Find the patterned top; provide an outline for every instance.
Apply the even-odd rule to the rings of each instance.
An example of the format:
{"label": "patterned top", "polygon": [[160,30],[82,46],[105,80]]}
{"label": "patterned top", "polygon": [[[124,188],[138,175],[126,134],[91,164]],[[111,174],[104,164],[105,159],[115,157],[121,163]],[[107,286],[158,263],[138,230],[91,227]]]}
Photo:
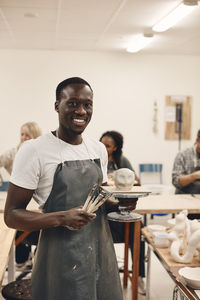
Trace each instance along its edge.
{"label": "patterned top", "polygon": [[200,156],[198,155],[197,154],[194,148],[195,147],[191,147],[178,153],[175,159],[173,167],[172,176],[172,181],[173,185],[177,188],[181,188],[181,187],[178,183],[178,181],[181,175],[186,175],[195,172],[195,170],[200,169]]}

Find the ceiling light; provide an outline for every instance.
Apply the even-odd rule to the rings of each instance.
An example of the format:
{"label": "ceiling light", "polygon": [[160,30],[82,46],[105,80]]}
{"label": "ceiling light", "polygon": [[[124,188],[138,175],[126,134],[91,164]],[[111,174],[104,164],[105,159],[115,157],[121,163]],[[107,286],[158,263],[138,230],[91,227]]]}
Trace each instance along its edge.
{"label": "ceiling light", "polygon": [[139,51],[145,47],[153,40],[154,36],[151,34],[152,35],[142,34],[144,35],[139,35],[135,40],[131,41],[126,50],[127,50],[127,52],[135,53]]}
{"label": "ceiling light", "polygon": [[186,0],[182,2],[179,5],[165,17],[159,22],[153,26],[152,30],[158,32],[163,32],[167,30],[171,27],[177,23],[183,18],[189,14],[196,8],[198,7],[198,0]]}

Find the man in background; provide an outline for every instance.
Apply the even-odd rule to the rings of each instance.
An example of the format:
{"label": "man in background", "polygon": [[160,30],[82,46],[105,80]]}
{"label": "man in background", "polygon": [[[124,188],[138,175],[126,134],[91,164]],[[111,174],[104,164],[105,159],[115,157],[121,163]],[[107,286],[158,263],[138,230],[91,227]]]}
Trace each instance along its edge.
{"label": "man in background", "polygon": [[[196,141],[195,142],[193,146],[182,151],[178,153],[175,159],[173,167],[172,176],[172,182],[176,189],[175,193],[178,194],[200,194],[200,128],[197,133]],[[199,220],[200,216],[199,214],[190,214],[187,216],[191,219],[198,218]]]}

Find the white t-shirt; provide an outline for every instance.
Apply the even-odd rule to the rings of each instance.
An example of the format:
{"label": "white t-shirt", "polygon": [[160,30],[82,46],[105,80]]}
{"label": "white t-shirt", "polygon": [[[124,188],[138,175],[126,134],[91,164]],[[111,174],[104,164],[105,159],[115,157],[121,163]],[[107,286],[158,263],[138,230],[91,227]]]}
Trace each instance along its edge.
{"label": "white t-shirt", "polygon": [[28,189],[34,190],[33,198],[39,203],[40,207],[43,207],[51,191],[54,175],[58,164],[64,161],[82,160],[89,159],[100,159],[102,172],[103,172],[103,183],[107,181],[107,164],[108,160],[107,156],[107,152],[104,145],[100,142],[84,137],[82,143],[78,145],[72,145],[61,140],[56,137],[51,133],[49,133],[34,139],[30,140],[23,143],[16,155],[10,180],[15,185]]}

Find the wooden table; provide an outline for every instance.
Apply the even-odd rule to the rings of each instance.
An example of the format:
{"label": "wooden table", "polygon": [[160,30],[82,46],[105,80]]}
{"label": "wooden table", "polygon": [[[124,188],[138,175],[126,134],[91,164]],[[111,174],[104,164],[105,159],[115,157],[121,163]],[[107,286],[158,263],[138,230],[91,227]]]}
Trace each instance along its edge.
{"label": "wooden table", "polygon": [[[163,213],[170,214],[178,213],[184,209],[188,209],[188,213],[199,213],[200,215],[200,195],[180,194],[174,194],[172,195],[151,195],[147,197],[141,198],[138,199],[137,205],[135,211],[136,212],[143,215],[156,213],[161,214]],[[148,276],[148,269],[147,271],[147,299],[149,299],[148,281],[149,277]]]}
{"label": "wooden table", "polygon": [[[3,214],[6,200],[7,192],[4,192],[0,191],[0,248],[1,246],[0,253],[0,289],[2,282],[3,278],[7,265],[8,267],[8,282],[14,281],[15,279],[15,238],[16,230],[14,229],[8,228],[5,224],[3,220]],[[27,209],[31,210],[38,211],[38,204],[33,200],[32,199],[28,205]],[[16,242],[19,244],[21,239],[27,236],[29,233],[24,232],[24,236],[20,236]]]}
{"label": "wooden table", "polygon": [[[147,290],[146,299],[150,300],[150,265],[151,251],[153,251],[169,275],[175,283],[176,285],[176,292],[178,289],[185,298],[184,299],[196,300],[199,299],[199,298],[194,289],[187,287],[183,280],[179,277],[178,270],[183,267],[188,266],[193,267],[198,266],[199,268],[200,264],[199,260],[195,257],[191,263],[179,263],[174,261],[170,254],[169,248],[160,248],[156,247],[147,228],[148,227],[146,227],[142,229],[142,234],[144,235],[145,239],[145,240],[148,244],[147,259],[148,259],[147,272],[147,284],[146,288]],[[174,298],[172,299],[176,299],[176,295],[174,292]]]}
{"label": "wooden table", "polygon": [[8,281],[10,281],[14,280],[14,247],[15,236],[16,230],[14,229],[8,228],[5,224],[3,218],[3,213],[0,213],[0,290],[1,288],[3,279],[6,268],[8,265]]}
{"label": "wooden table", "polygon": [[141,198],[138,199],[137,205],[135,211],[136,212],[140,214],[146,214],[159,213],[157,214],[166,213],[168,214],[173,213],[177,213],[183,210],[183,209],[187,209],[189,213],[199,213],[200,215],[200,194],[198,195],[183,194],[179,194],[173,195],[175,194],[171,195],[151,195],[147,197]]}

